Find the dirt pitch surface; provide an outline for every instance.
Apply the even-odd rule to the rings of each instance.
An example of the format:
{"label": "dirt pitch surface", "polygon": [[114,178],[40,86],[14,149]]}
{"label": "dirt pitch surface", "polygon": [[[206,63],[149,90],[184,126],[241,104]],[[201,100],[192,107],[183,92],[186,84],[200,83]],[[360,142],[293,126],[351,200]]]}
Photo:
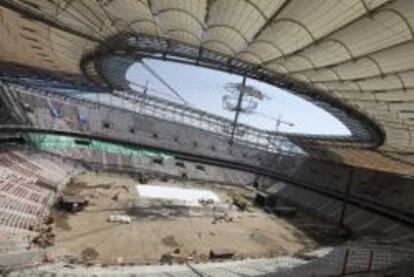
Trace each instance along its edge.
{"label": "dirt pitch surface", "polygon": [[[188,206],[178,201],[163,199],[151,199],[140,196],[137,189],[138,181],[130,176],[102,173],[85,173],[76,177],[64,193],[84,195],[90,204],[84,211],[74,214],[54,210],[52,214],[54,218],[53,231],[56,236],[55,245],[48,249],[49,255],[56,260],[66,257],[91,260],[97,263],[156,264],[165,261],[166,254],[171,252],[173,257],[189,257],[193,260],[207,260],[211,249],[226,249],[235,253],[234,258],[257,257],[272,257],[284,255],[293,255],[319,246],[315,239],[324,227],[315,223],[315,220],[300,214],[294,219],[279,218],[251,205],[247,211],[242,211],[232,204],[231,194],[237,193],[248,198],[252,196],[251,192],[244,189],[215,184],[201,184],[194,181],[162,180],[150,180],[146,185],[153,184],[170,187],[209,190],[215,193],[220,200],[212,203],[195,206]],[[113,223],[106,220],[112,215],[126,215],[132,218],[132,224]]]}

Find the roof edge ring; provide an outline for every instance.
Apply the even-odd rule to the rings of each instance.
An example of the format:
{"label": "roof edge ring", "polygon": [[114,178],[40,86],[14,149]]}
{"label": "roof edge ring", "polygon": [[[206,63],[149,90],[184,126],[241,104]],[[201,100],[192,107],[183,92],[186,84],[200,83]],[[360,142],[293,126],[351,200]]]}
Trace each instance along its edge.
{"label": "roof edge ring", "polygon": [[103,43],[91,53],[83,58],[80,65],[83,73],[92,81],[99,86],[115,90],[129,90],[129,82],[125,79],[125,74],[129,67],[139,59],[154,59],[172,61],[236,74],[267,83],[311,102],[331,114],[344,124],[349,130],[352,135],[340,139],[327,136],[316,141],[319,143],[327,143],[344,146],[349,145],[371,148],[376,148],[384,143],[384,131],[364,114],[345,103],[336,99],[327,92],[316,87],[283,74],[262,66],[241,60],[235,57],[216,52],[206,47],[200,52],[200,45],[193,45],[164,37],[133,33],[124,33],[112,37]]}

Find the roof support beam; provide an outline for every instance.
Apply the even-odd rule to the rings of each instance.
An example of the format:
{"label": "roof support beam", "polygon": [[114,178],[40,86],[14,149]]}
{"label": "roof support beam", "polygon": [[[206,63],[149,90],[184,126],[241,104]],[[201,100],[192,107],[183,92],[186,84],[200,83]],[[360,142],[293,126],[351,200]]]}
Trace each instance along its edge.
{"label": "roof support beam", "polygon": [[262,43],[270,45],[271,47],[277,50],[280,54],[282,56],[284,55],[283,48],[282,50],[279,46],[272,42],[267,40],[261,39],[257,40],[253,41],[255,42],[250,43],[250,46],[255,44],[259,44]]}
{"label": "roof support beam", "polygon": [[[404,87],[398,88],[392,88],[379,91],[380,90],[374,89],[365,89],[364,92],[381,93],[385,93],[399,91],[403,92],[404,91],[410,90],[414,90],[414,86],[406,86],[403,88]],[[360,92],[352,89],[349,90],[345,89],[337,89],[337,88],[330,91],[345,92]],[[317,84],[320,82],[315,82],[313,83]]]}
{"label": "roof support beam", "polygon": [[233,55],[236,51],[234,48],[227,43],[219,40],[211,39],[209,40],[203,41],[202,46],[202,47],[207,44],[210,43],[216,43],[221,45],[230,50],[230,51]]}
{"label": "roof support beam", "polygon": [[203,26],[203,32],[201,38],[203,40],[204,40],[207,32],[207,28],[210,17],[210,11],[212,7],[212,5],[218,0],[206,0],[206,4],[204,17]]}
{"label": "roof support beam", "polygon": [[188,35],[195,39],[196,41],[201,42],[201,40],[197,35],[193,33],[188,30],[182,28],[179,28],[175,29],[170,29],[166,30],[167,35],[168,34],[173,33],[183,33]]}
{"label": "roof support beam", "polygon": [[282,22],[289,22],[298,26],[302,28],[309,36],[314,43],[316,40],[316,39],[308,27],[299,21],[294,19],[286,18],[281,18],[279,19],[274,20],[276,21],[271,22],[271,25],[275,25]]}
{"label": "roof support beam", "polygon": [[225,28],[232,31],[233,32],[237,34],[238,34],[239,38],[240,36],[246,44],[248,43],[248,39],[236,28],[230,25],[222,24],[213,24],[215,25],[211,25],[207,28],[210,30],[216,28]]}
{"label": "roof support beam", "polygon": [[[253,35],[251,40],[246,42],[246,44],[240,52],[246,51],[250,46],[258,42],[256,39],[262,34],[265,29],[269,27],[272,23],[286,7],[291,1],[292,0],[285,0],[285,1],[274,13],[270,18],[267,18],[266,22],[260,27],[254,35]],[[283,55],[284,55],[283,51],[278,46],[273,43],[269,42],[270,41],[261,40],[262,42],[266,42],[270,44],[275,48]]]}
{"label": "roof support beam", "polygon": [[275,12],[265,23],[253,36],[252,42],[253,41],[261,35],[267,27],[269,27],[272,23],[279,15],[291,2],[291,0],[285,0],[285,2],[280,6],[278,10],[275,11]]}
{"label": "roof support beam", "polygon": [[255,9],[261,16],[264,20],[267,20],[268,19],[266,15],[263,12],[253,1],[249,0],[243,0]]}
{"label": "roof support beam", "polygon": [[204,24],[195,16],[189,12],[183,9],[175,8],[169,8],[165,9],[162,9],[157,11],[157,14],[158,16],[164,13],[172,12],[176,12],[181,13],[193,19],[200,27],[202,29],[204,28]]}
{"label": "roof support beam", "polygon": [[[376,78],[385,78],[389,76],[398,76],[397,78],[401,79],[401,78],[400,74],[407,73],[413,73],[414,71],[413,67],[409,69],[407,69],[398,71],[394,71],[386,73],[384,73],[380,71],[379,74],[366,77],[351,79],[343,79],[339,81],[348,82],[354,82],[363,81]],[[319,81],[315,81],[315,83],[326,83],[324,84],[334,83],[338,81],[339,80],[323,80]],[[306,74],[306,72],[300,72],[298,73],[293,73],[296,74]],[[333,71],[334,69],[332,68],[328,68]]]}
{"label": "roof support beam", "polygon": [[24,16],[33,20],[38,21],[49,26],[71,34],[82,38],[91,41],[98,42],[102,42],[102,40],[96,37],[89,34],[84,33],[77,30],[76,29],[52,19],[51,18],[39,13],[35,13],[35,12],[20,5],[14,1],[4,0],[5,1],[0,1],[0,5],[8,9],[18,13]]}
{"label": "roof support beam", "polygon": [[414,41],[414,39],[409,39],[411,40],[402,41],[393,45],[388,46],[381,49],[376,50],[359,56],[354,56],[353,59],[349,59],[338,62],[333,64],[327,65],[322,66],[310,69],[303,69],[291,72],[292,74],[295,73],[301,73],[306,71],[322,69],[328,67],[338,67],[352,61],[356,62],[357,61],[366,58],[372,60],[370,56],[381,53],[381,52],[390,50],[396,47],[402,46],[406,44],[412,44]]}
{"label": "roof support beam", "polygon": [[[378,6],[374,9],[364,13],[352,20],[332,31],[327,33],[324,35],[307,44],[301,48],[296,50],[293,52],[283,57],[284,58],[286,58],[286,56],[291,56],[303,51],[316,43],[320,42],[325,39],[340,31],[341,31],[359,20],[364,17],[366,16],[370,16],[373,12],[390,4],[396,0],[389,0],[385,2]],[[266,63],[270,63],[279,59],[280,58],[276,58],[266,62]]]}
{"label": "roof support beam", "polygon": [[412,39],[414,39],[414,32],[413,28],[410,24],[409,20],[400,12],[394,9],[390,8],[387,8],[380,11],[381,12],[389,12],[393,13],[399,17],[403,20],[405,24],[411,35]]}

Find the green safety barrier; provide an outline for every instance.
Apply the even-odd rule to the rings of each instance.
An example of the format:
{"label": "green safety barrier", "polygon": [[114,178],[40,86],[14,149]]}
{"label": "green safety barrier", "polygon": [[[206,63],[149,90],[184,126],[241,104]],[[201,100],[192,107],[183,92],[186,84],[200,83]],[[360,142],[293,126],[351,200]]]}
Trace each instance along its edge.
{"label": "green safety barrier", "polygon": [[163,159],[168,159],[173,158],[173,156],[157,150],[151,150],[141,147],[129,146],[95,140],[76,139],[75,137],[47,134],[28,133],[25,137],[30,144],[37,149],[42,150],[61,150],[76,149],[80,148],[84,149],[95,150],[112,154],[119,154],[124,155],[156,158]]}

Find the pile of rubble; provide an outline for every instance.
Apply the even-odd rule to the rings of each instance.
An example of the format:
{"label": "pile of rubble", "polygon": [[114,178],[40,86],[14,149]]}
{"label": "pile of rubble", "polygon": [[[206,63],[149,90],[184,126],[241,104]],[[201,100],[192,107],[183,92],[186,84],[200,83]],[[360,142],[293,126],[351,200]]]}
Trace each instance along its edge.
{"label": "pile of rubble", "polygon": [[242,211],[249,211],[250,207],[251,206],[249,201],[244,197],[240,194],[235,192],[230,192],[229,195],[231,199],[232,204],[239,208]]}
{"label": "pile of rubble", "polygon": [[82,260],[85,262],[87,262],[95,260],[99,255],[99,254],[95,249],[88,247],[89,248],[85,248],[81,253]]}
{"label": "pile of rubble", "polygon": [[207,198],[209,199],[200,198],[198,201],[199,204],[203,206],[213,205],[214,203],[214,199]]}
{"label": "pile of rubble", "polygon": [[220,223],[222,222],[229,223],[234,221],[234,217],[229,215],[228,213],[223,213],[225,214],[219,215],[214,216],[214,218],[212,222],[212,224]]}
{"label": "pile of rubble", "polygon": [[192,263],[206,262],[210,260],[218,260],[231,259],[235,258],[235,252],[231,250],[227,249],[211,249],[208,255],[206,254],[200,254],[194,251],[189,254],[185,254],[180,248],[176,248],[176,249],[161,256],[160,261],[161,264],[182,264],[191,262]]}
{"label": "pile of rubble", "polygon": [[206,261],[208,260],[208,256],[204,254],[199,254],[195,251],[194,251],[189,254],[188,255],[182,252],[180,248],[176,248],[171,252],[166,253],[161,256],[160,261],[161,264],[170,264],[170,265],[175,263],[182,264],[188,262],[197,262]]}
{"label": "pile of rubble", "polygon": [[143,173],[139,173],[137,177],[137,181],[141,184],[147,184],[151,179],[150,177]]}
{"label": "pile of rubble", "polygon": [[32,239],[32,243],[37,246],[41,248],[46,248],[54,245],[55,239],[55,235],[52,231],[52,227],[51,225],[54,221],[53,217],[49,217],[44,220],[44,223],[40,228],[39,234]]}

